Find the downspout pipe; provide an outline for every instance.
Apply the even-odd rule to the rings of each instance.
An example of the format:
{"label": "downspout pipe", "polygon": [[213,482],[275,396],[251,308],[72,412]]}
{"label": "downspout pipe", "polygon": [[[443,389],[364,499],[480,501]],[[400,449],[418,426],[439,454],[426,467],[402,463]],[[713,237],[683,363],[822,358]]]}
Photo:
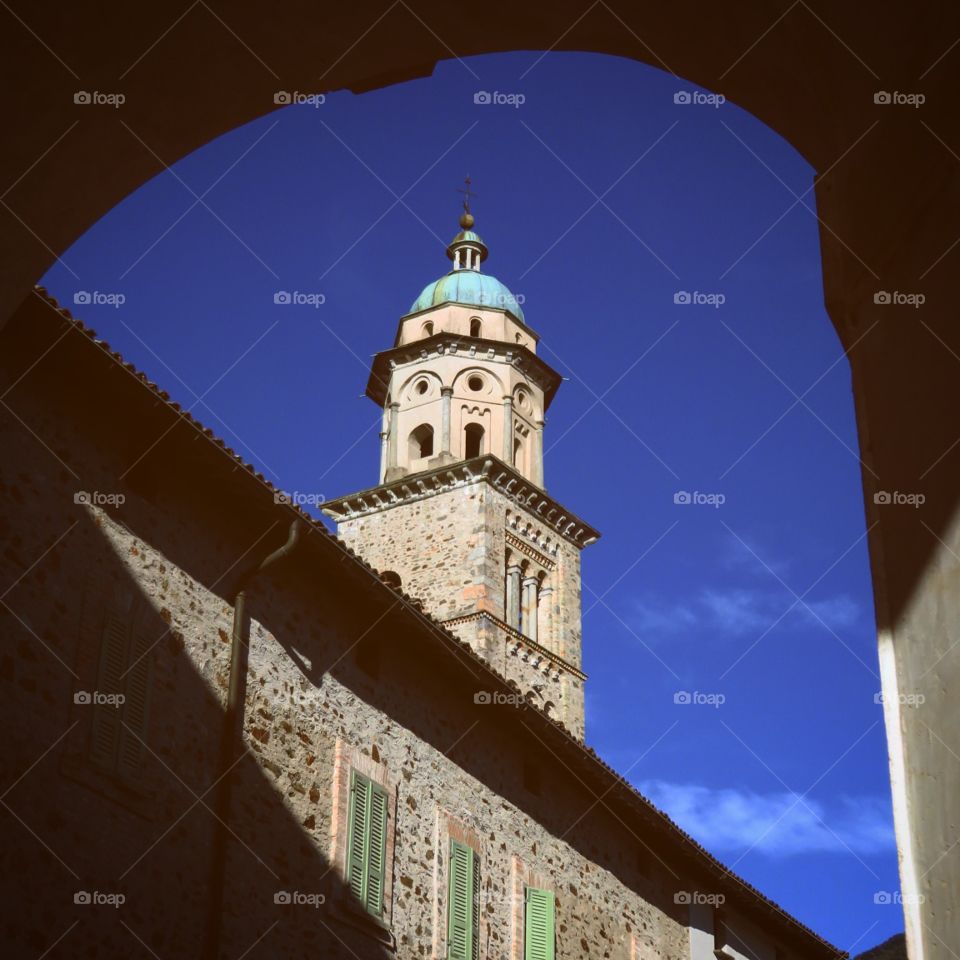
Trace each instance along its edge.
{"label": "downspout pipe", "polygon": [[303,526],[301,519],[293,519],[286,543],[263,559],[240,578],[233,603],[233,620],[230,668],[227,701],[222,724],[213,810],[215,819],[210,868],[210,895],[203,954],[204,960],[219,960],[220,956],[226,861],[234,768],[242,754],[242,737],[249,643],[249,627],[246,614],[246,591],[251,581],[269,567],[289,556],[300,542]]}

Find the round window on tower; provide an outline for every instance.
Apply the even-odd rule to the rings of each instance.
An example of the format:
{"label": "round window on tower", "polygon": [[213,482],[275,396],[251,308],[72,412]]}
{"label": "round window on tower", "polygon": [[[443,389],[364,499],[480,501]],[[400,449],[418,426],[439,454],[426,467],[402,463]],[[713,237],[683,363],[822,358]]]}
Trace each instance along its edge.
{"label": "round window on tower", "polygon": [[532,406],[529,393],[527,391],[520,389],[516,393],[517,404],[520,410],[526,413],[530,413],[532,409]]}
{"label": "round window on tower", "polygon": [[467,385],[470,390],[474,392],[481,392],[484,388],[484,381],[481,376],[474,374],[469,377],[467,381]]}
{"label": "round window on tower", "polygon": [[424,379],[417,382],[415,386],[415,391],[417,395],[422,395],[426,394],[429,388],[428,382]]}

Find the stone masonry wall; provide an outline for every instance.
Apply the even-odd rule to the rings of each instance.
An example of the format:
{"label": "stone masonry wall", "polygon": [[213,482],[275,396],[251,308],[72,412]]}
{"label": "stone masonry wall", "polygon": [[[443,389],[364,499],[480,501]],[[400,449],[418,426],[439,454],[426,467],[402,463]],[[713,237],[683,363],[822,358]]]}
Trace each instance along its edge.
{"label": "stone masonry wall", "polygon": [[[378,570],[392,570],[400,576],[403,590],[422,601],[426,610],[442,621],[485,610],[503,622],[506,572],[507,530],[537,551],[547,549],[555,566],[548,576],[552,590],[552,637],[539,637],[541,644],[578,669],[581,663],[581,583],[580,550],[559,536],[519,502],[481,481],[338,523],[338,534],[346,544]],[[527,650],[510,652],[515,645],[509,634],[486,621],[475,620],[451,625],[452,629],[525,691],[533,691],[540,706],[553,703],[552,713],[581,738],[584,732],[583,681],[561,667],[549,672],[534,665],[541,659]]]}
{"label": "stone masonry wall", "polygon": [[[238,558],[185,508],[162,511],[132,495],[115,512],[74,500],[78,488],[113,492],[118,486],[74,432],[32,412],[31,421],[69,466],[66,470],[10,418],[3,418],[3,491],[16,509],[6,511],[5,583],[22,580],[8,598],[17,618],[8,618],[3,677],[14,742],[6,783],[29,770],[7,800],[30,830],[11,822],[14,838],[1,853],[6,874],[18,876],[22,899],[7,937],[11,956],[36,956],[67,928],[65,955],[129,956],[139,938],[161,956],[193,956],[202,941],[213,818],[209,810],[229,654],[230,605],[135,531],[151,530],[172,552],[198,558],[211,583]],[[684,958],[687,932],[667,895],[673,877],[641,878],[621,841],[603,840],[617,825],[596,805],[577,834],[577,844],[604,851],[605,868],[560,835],[593,801],[575,781],[555,776],[546,757],[537,773],[536,794],[524,786],[524,755],[515,742],[523,714],[511,705],[476,704],[470,690],[445,696],[425,691],[422,662],[409,662],[394,636],[380,636],[364,616],[363,603],[344,604],[342,595],[325,595],[312,572],[293,587],[266,575],[251,588],[250,660],[244,723],[245,758],[237,767],[225,903],[224,950],[235,957],[263,937],[273,954],[348,956],[351,928],[336,915],[341,869],[334,859],[335,763],[338,745],[388,772],[394,790],[390,825],[395,844],[390,925],[398,958],[429,957],[443,929],[447,841],[438,824],[448,814],[481,839],[484,958],[504,957],[510,952],[513,863],[518,859],[542,872],[558,894],[558,957],[630,957],[631,936],[642,931],[657,943],[650,960]],[[103,605],[120,584],[153,612],[151,703],[142,776],[134,783],[118,783],[88,763],[91,709],[72,703],[76,691],[96,689],[98,637]],[[363,635],[384,645],[381,679],[372,679],[353,663],[352,649]],[[323,893],[330,910],[275,906],[278,890]],[[124,895],[122,907],[75,906],[76,891]],[[369,937],[359,956],[391,950]],[[611,865],[633,881],[632,889],[610,869]]]}
{"label": "stone masonry wall", "polygon": [[377,513],[341,522],[338,527],[338,536],[377,570],[394,570],[401,578],[404,592],[417,597],[436,618],[445,620],[477,610],[488,610],[502,620],[504,599],[502,561],[497,563],[496,532],[489,520],[490,491],[486,484],[476,483],[456,488],[444,494],[398,505]]}
{"label": "stone masonry wall", "polygon": [[[403,607],[392,621],[385,589],[347,561],[320,562],[331,548],[312,540],[248,586],[249,638],[242,734],[244,751],[235,764],[222,919],[222,956],[443,958],[448,836],[473,838],[481,858],[482,960],[518,957],[517,909],[523,879],[547,885],[557,893],[557,958],[634,960],[639,942],[646,960],[687,960],[689,918],[674,893],[691,889],[690,870],[639,824],[629,825],[538,741],[527,710],[508,703],[478,702],[479,666],[426,659],[460,655],[439,646]],[[175,459],[157,493],[142,497],[117,478],[131,463],[128,451],[114,450],[115,430],[94,431],[82,409],[71,422],[69,397],[57,410],[22,387],[9,396],[18,416],[0,415],[0,491],[3,495],[4,651],[0,665],[6,744],[2,774],[8,839],[0,850],[0,867],[11,882],[5,904],[5,957],[199,956],[208,917],[216,762],[228,678],[232,609],[225,584],[244,566],[265,554],[289,516],[280,508],[259,533],[241,525],[240,500],[231,486],[232,471],[225,466],[210,492]],[[143,610],[150,637],[149,707],[141,770],[122,780],[89,761],[93,710],[75,695],[96,690],[105,605],[120,596]],[[387,926],[373,933],[348,911],[342,869],[344,771],[350,765],[376,777],[390,792]],[[484,489],[463,491],[483,533]],[[126,496],[120,505],[101,506],[78,492]],[[77,897],[84,892],[102,897],[91,904]]]}
{"label": "stone masonry wall", "polygon": [[536,706],[564,724],[579,739],[584,739],[583,683],[581,679],[545,657],[530,645],[518,640],[516,636],[497,623],[484,617],[451,624],[450,629],[484,656],[503,676],[517,684]]}

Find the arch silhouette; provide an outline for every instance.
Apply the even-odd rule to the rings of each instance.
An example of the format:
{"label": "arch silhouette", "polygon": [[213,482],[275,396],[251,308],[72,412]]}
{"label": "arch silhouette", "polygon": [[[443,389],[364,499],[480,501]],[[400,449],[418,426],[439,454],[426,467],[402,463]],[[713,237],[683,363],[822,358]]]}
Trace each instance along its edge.
{"label": "arch silhouette", "polygon": [[[956,579],[960,532],[955,522],[960,478],[955,425],[935,412],[960,408],[960,379],[956,375],[957,336],[951,311],[953,243],[960,234],[960,199],[941,190],[955,175],[953,97],[960,58],[950,55],[948,38],[960,34],[960,10],[927,0],[867,17],[852,5],[817,9],[804,2],[775,9],[762,0],[743,0],[735,16],[714,4],[650,5],[637,12],[561,0],[549,6],[492,0],[467,32],[459,29],[459,9],[428,0],[413,14],[405,4],[391,6],[372,27],[370,11],[354,5],[289,4],[278,10],[243,0],[231,6],[229,25],[200,6],[190,8],[174,30],[150,16],[130,17],[124,4],[108,0],[98,18],[61,16],[59,5],[41,2],[30,8],[30,24],[9,22],[6,60],[31,98],[8,98],[3,107],[13,146],[0,156],[4,198],[0,254],[8,272],[0,294],[0,323],[6,322],[58,254],[138,186],[210,140],[273,109],[281,84],[289,90],[358,92],[426,75],[452,52],[442,38],[457,37],[459,56],[515,49],[592,51],[644,61],[727,96],[786,137],[816,170],[826,306],[850,359],[864,470],[865,499],[885,690],[909,689],[930,671],[936,682],[926,706],[926,720],[950,709],[947,699],[960,674],[946,620],[957,623]],[[908,809],[940,811],[929,822],[957,822],[943,804],[959,795],[957,728],[928,737],[917,716],[885,702],[905,894],[925,894],[927,905],[908,910],[908,936],[915,956],[946,956],[944,944],[960,942],[960,916],[933,907],[939,891],[958,887],[957,862],[940,856],[945,836],[912,823]],[[907,59],[927,94],[923,123],[903,112],[879,114],[873,96]],[[116,76],[126,98],[122,124],[103,114],[77,119],[74,99],[83,76]],[[877,291],[912,290],[920,285],[930,306],[922,323],[887,323],[896,310],[873,302]],[[922,523],[882,507],[873,498],[885,490],[909,490],[925,484]]]}

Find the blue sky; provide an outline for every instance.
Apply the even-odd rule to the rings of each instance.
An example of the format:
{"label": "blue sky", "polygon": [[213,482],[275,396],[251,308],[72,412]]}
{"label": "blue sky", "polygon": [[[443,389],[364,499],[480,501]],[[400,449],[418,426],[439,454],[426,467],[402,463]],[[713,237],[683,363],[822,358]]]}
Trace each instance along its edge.
{"label": "blue sky", "polygon": [[[527,321],[542,334],[541,355],[567,378],[548,415],[545,478],[550,493],[604,533],[584,554],[584,652],[588,742],[721,859],[839,947],[857,953],[903,928],[898,906],[874,903],[875,893],[898,890],[871,597],[849,367],[824,309],[811,168],[782,137],[731,103],[697,102],[695,86],[631,61],[591,55],[517,53],[443,63],[431,77],[359,96],[343,93],[269,114],[212,142],[142,187],[84,235],[43,280],[51,292],[284,489],[332,497],[376,483],[380,413],[363,394],[371,354],[391,346],[397,323],[425,284],[448,270],[443,248],[456,230],[461,179],[473,176],[477,228],[492,251],[485,267],[523,298]],[[73,305],[78,292],[122,295],[123,304]],[[313,304],[274,304],[280,290],[316,295]],[[146,129],[129,135],[162,155]]]}

